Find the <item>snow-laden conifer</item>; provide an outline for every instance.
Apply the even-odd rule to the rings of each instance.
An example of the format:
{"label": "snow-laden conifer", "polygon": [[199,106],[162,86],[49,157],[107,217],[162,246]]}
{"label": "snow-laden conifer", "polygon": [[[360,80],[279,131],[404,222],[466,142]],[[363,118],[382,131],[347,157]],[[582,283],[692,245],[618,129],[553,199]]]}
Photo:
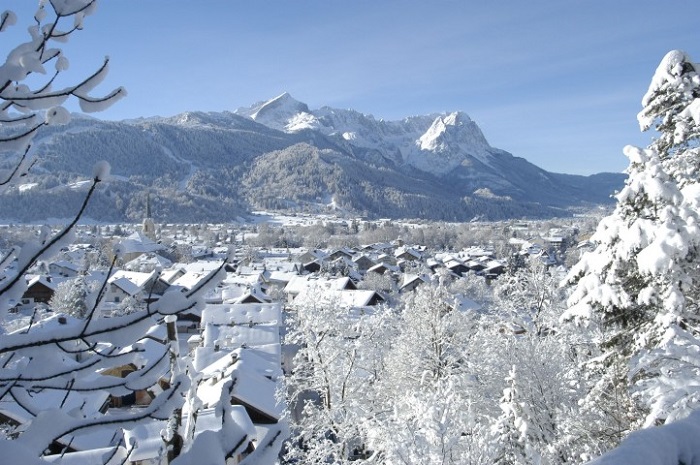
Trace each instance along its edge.
{"label": "snow-laden conifer", "polygon": [[611,446],[640,424],[652,425],[686,415],[699,399],[692,380],[700,374],[694,354],[698,351],[698,255],[700,244],[698,197],[698,177],[700,173],[697,147],[699,120],[697,111],[700,85],[696,66],[684,52],[672,51],[663,58],[644,97],[639,119],[643,131],[653,127],[660,133],[647,149],[627,146],[624,151],[630,161],[625,188],[616,196],[617,204],[612,214],[602,220],[591,240],[598,244],[595,250],[584,255],[568,276],[568,282],[575,284],[564,319],[583,323],[596,334],[597,348],[590,363],[591,389],[583,404],[592,412],[610,412],[602,417],[616,420],[599,431],[612,439]]}

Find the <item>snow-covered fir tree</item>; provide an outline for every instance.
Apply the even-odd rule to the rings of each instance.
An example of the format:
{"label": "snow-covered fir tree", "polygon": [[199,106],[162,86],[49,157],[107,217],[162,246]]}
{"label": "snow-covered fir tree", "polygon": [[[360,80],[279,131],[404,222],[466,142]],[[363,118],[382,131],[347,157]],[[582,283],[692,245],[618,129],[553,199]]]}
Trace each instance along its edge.
{"label": "snow-covered fir tree", "polygon": [[692,380],[700,374],[694,353],[698,351],[697,262],[700,237],[698,208],[699,203],[697,143],[699,117],[697,68],[683,52],[672,51],[663,58],[643,99],[644,108],[638,117],[643,130],[656,126],[660,136],[646,149],[627,146],[624,151],[630,161],[627,184],[617,196],[617,205],[613,213],[601,221],[592,239],[598,244],[594,251],[585,255],[569,274],[568,281],[575,284],[564,319],[586,324],[597,345],[590,362],[590,391],[583,404],[591,415],[600,419],[598,441],[612,447],[630,431],[642,425],[662,423],[687,414],[698,402],[698,392]]}

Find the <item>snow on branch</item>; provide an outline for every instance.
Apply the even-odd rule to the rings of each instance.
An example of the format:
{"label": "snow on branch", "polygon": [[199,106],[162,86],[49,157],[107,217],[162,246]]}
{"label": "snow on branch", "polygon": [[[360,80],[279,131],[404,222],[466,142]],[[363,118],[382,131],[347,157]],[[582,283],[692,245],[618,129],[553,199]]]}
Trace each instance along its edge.
{"label": "snow on branch", "polygon": [[700,410],[683,419],[663,426],[648,428],[632,433],[615,449],[588,464],[589,465],[665,465],[692,464],[700,462],[700,443],[698,439],[700,435]]}

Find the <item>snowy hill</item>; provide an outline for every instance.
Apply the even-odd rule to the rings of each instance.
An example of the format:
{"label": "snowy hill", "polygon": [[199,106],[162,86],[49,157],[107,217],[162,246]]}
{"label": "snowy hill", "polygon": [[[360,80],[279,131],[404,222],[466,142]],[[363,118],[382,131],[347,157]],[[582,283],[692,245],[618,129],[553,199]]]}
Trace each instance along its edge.
{"label": "snowy hill", "polygon": [[[76,183],[89,177],[94,162],[105,158],[112,164],[113,181],[103,187],[87,213],[92,219],[109,221],[139,220],[143,217],[146,196],[150,193],[154,217],[165,222],[226,221],[258,208],[281,208],[308,212],[332,207],[367,216],[423,218],[437,220],[468,220],[472,218],[545,217],[566,214],[569,208],[608,203],[610,194],[623,185],[623,175],[614,174],[586,177],[550,173],[504,151],[491,147],[477,124],[463,112],[409,117],[398,121],[383,121],[356,111],[325,107],[314,110],[287,94],[231,112],[188,112],[168,118],[153,117],[112,123],[89,118],[76,118],[67,126],[42,130],[36,139],[34,150],[41,156],[24,183],[6,191],[0,204],[0,219],[22,221],[70,217],[79,204],[81,192]],[[0,171],[12,166],[5,156],[0,163]]]}

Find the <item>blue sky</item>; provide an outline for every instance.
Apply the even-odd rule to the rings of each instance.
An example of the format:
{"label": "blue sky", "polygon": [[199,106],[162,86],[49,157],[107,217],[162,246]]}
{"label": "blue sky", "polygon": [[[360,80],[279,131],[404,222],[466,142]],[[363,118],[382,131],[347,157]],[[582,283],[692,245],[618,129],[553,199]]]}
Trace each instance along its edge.
{"label": "blue sky", "polygon": [[[660,59],[671,49],[683,49],[700,62],[700,2],[693,0],[490,1],[460,0],[269,0],[265,1],[211,0],[101,0],[96,14],[86,19],[85,27],[64,46],[74,76],[81,76],[98,66],[105,55],[111,56],[111,74],[98,91],[124,85],[130,96],[96,116],[110,120],[157,115],[168,116],[189,110],[218,111],[235,109],[288,92],[314,109],[323,106],[350,108],[388,120],[429,113],[461,110],[469,114],[481,127],[492,146],[504,149],[550,171],[581,174],[624,170],[628,163],[621,152],[625,144],[648,145],[652,135],[640,133],[636,120],[643,94]],[[19,17],[18,25],[2,37],[1,53],[31,21],[32,0],[6,0],[2,8],[15,10]]]}

